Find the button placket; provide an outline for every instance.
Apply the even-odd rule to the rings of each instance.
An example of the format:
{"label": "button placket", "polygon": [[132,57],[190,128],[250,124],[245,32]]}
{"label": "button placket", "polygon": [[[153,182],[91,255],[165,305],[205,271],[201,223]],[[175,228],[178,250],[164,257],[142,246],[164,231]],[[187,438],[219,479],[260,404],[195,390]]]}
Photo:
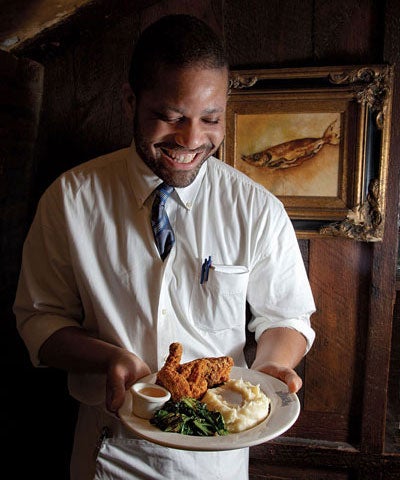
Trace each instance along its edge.
{"label": "button placket", "polygon": [[160,288],[159,303],[157,319],[157,348],[158,368],[161,368],[164,364],[169,352],[169,345],[175,340],[170,337],[172,336],[171,327],[171,313],[172,311],[168,294],[168,287],[172,279],[172,270],[173,256],[175,252],[172,251],[169,259],[168,257],[164,263],[162,277]]}

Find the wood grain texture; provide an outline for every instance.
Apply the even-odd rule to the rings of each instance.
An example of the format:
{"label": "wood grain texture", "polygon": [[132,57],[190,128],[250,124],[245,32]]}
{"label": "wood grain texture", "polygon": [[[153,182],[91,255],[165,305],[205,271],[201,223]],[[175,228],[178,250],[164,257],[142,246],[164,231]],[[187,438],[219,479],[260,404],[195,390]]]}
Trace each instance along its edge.
{"label": "wood grain texture", "polygon": [[288,433],[289,436],[335,441],[340,441],[358,444],[360,440],[360,415],[362,402],[363,374],[365,359],[365,331],[369,328],[366,323],[368,306],[369,265],[368,254],[371,247],[365,244],[339,239],[311,239],[310,244],[309,276],[316,303],[317,310],[312,317],[312,325],[316,332],[316,339],[313,347],[305,359],[303,404],[299,419]]}
{"label": "wood grain texture", "polygon": [[[385,61],[392,63],[395,67],[394,98],[392,113],[392,125],[390,147],[390,167],[391,171],[390,180],[390,203],[388,207],[388,218],[395,218],[398,212],[399,186],[400,154],[400,131],[398,127],[400,120],[400,105],[398,100],[400,92],[400,3],[396,0],[388,0],[386,4],[385,19],[386,31],[383,57]],[[394,453],[400,454],[400,327],[400,287],[397,279],[396,294],[396,302],[394,310],[392,330],[391,357],[389,375],[388,403],[387,408],[385,450]],[[391,244],[388,252],[390,265],[392,261],[397,262],[397,258],[393,258],[393,254],[399,255],[395,245]],[[393,230],[395,222],[393,222],[391,234],[394,235]],[[397,477],[400,478],[400,472]]]}
{"label": "wood grain texture", "polygon": [[[391,348],[391,342],[393,311],[395,300],[396,271],[398,242],[399,182],[400,158],[400,133],[397,127],[400,121],[400,105],[398,101],[400,89],[400,70],[398,64],[400,57],[399,39],[400,35],[400,24],[399,20],[400,6],[397,1],[388,1],[386,5],[385,18],[386,31],[384,56],[385,60],[395,66],[392,117],[391,121],[392,125],[390,143],[388,169],[388,196],[386,208],[386,222],[383,242],[374,248],[370,291],[371,301],[369,314],[370,320],[370,327],[368,331],[368,338],[366,374],[367,381],[365,385],[363,416],[363,440],[362,449],[367,452],[383,452],[385,448],[385,431],[388,383]],[[398,397],[396,406],[400,406],[400,397]],[[397,350],[400,346],[394,345]]]}
{"label": "wood grain texture", "polygon": [[368,254],[370,247],[364,244],[342,239],[312,239],[310,243],[310,263],[309,276],[318,311],[312,316],[312,323],[317,334],[314,347],[310,352],[306,362],[307,378],[307,392],[305,396],[305,409],[310,411],[340,413],[347,416],[350,412],[355,382],[360,388],[360,379],[357,379],[356,372],[362,358],[365,347],[362,333],[369,327],[361,321],[365,319],[368,305],[369,263]]}
{"label": "wood grain texture", "polygon": [[61,22],[66,18],[74,14],[81,5],[86,4],[88,0],[64,0],[57,2],[50,0],[37,0],[33,2],[29,0],[14,0],[11,2],[2,2],[1,8],[2,12],[0,19],[0,44],[5,48],[9,42],[11,47],[15,47],[18,44],[34,37],[41,31]]}
{"label": "wood grain texture", "polygon": [[384,10],[381,3],[374,0],[356,0],[349,2],[340,0],[335,2],[327,2],[323,0],[316,0],[313,18],[313,56],[316,61],[328,64],[342,64],[344,59],[347,64],[378,63],[381,57],[383,37]]}
{"label": "wood grain texture", "polygon": [[210,25],[217,33],[222,34],[223,23],[222,22],[222,1],[198,0],[194,2],[190,0],[164,0],[155,3],[142,11],[141,16],[141,29],[143,29],[158,18],[170,14],[181,14],[181,13],[194,15],[200,18]]}
{"label": "wood grain texture", "polygon": [[312,0],[294,0],[290,1],[272,0],[226,0],[224,10],[225,37],[228,55],[231,66],[235,68],[264,66],[299,64],[311,59],[312,55],[311,29],[312,25]]}
{"label": "wood grain texture", "polygon": [[392,330],[391,349],[391,354],[389,374],[388,396],[385,439],[385,451],[392,453],[400,453],[400,349],[398,348],[400,344],[400,293],[397,291],[396,301],[394,309]]}

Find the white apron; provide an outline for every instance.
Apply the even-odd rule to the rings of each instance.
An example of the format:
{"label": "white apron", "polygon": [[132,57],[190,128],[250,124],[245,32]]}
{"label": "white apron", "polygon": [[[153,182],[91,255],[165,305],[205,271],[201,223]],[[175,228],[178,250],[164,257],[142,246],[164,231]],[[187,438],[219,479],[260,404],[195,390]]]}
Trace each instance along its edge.
{"label": "white apron", "polygon": [[71,480],[132,480],[136,479],[161,480],[203,480],[207,478],[218,480],[248,480],[248,448],[218,452],[197,452],[167,448],[141,439],[126,429],[120,421],[99,407],[90,407],[82,404],[79,411],[71,462]]}

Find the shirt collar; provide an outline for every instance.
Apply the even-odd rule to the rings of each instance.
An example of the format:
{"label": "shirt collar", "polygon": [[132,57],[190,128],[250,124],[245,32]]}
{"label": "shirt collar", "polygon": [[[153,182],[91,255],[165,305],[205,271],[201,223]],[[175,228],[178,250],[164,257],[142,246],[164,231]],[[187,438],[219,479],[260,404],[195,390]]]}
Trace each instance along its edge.
{"label": "shirt collar", "polygon": [[[162,183],[162,180],[157,176],[152,171],[144,162],[138,154],[133,141],[132,141],[127,157],[127,167],[134,195],[139,208],[143,208],[144,204],[156,187]],[[207,169],[207,162],[204,162],[200,169],[198,174],[193,182],[189,186],[182,188],[176,188],[175,191],[178,198],[184,207],[189,210],[192,208],[196,197]]]}

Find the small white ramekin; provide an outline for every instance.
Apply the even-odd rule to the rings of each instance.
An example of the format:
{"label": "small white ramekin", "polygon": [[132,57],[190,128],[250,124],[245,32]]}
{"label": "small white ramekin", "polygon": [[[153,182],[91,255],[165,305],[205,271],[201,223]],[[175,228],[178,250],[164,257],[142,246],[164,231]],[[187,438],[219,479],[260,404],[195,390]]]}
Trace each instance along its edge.
{"label": "small white ramekin", "polygon": [[[156,410],[160,409],[171,397],[170,392],[163,387],[154,383],[138,382],[131,387],[132,397],[132,410],[133,414],[141,418],[148,419],[152,418]],[[158,395],[154,395],[156,391]]]}

